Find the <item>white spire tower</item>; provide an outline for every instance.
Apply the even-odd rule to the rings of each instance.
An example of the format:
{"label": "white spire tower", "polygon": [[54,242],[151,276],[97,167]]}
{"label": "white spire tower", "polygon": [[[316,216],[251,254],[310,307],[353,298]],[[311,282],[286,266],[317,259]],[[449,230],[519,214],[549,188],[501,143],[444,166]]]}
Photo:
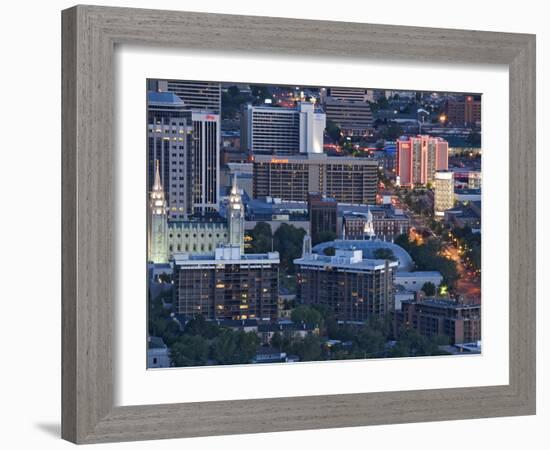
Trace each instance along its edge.
{"label": "white spire tower", "polygon": [[149,251],[148,260],[158,264],[168,262],[167,227],[167,205],[163,188],[160,177],[159,162],[160,161],[156,160],[155,177],[153,188],[150,194],[149,208],[150,216],[149,242],[148,251]]}
{"label": "white spire tower", "polygon": [[229,246],[239,246],[241,253],[244,253],[244,207],[239,189],[237,185],[237,176],[235,173],[233,180],[233,182],[229,198],[228,212],[227,214],[229,233]]}
{"label": "white spire tower", "polygon": [[374,226],[373,221],[373,216],[371,211],[369,207],[369,209],[367,215],[367,220],[364,226],[364,235],[370,240],[374,240],[375,236]]}

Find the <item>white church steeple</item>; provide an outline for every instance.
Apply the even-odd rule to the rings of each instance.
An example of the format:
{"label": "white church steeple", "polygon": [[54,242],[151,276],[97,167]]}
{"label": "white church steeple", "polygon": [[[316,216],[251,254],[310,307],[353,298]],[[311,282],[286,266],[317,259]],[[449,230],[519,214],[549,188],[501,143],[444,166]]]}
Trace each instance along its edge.
{"label": "white church steeple", "polygon": [[373,216],[371,211],[369,207],[369,209],[367,215],[367,219],[364,225],[364,229],[363,234],[370,240],[374,240],[376,235],[375,234],[373,220]]}
{"label": "white church steeple", "polygon": [[229,246],[236,246],[240,247],[242,253],[244,253],[244,207],[239,189],[237,185],[237,176],[235,173],[229,197],[229,202],[227,216],[229,232]]}
{"label": "white church steeple", "polygon": [[153,187],[150,194],[149,209],[150,216],[149,219],[149,244],[148,249],[149,251],[148,260],[154,263],[164,263],[168,262],[167,227],[167,205],[163,188],[160,176],[159,161],[156,159],[155,172],[155,177]]}

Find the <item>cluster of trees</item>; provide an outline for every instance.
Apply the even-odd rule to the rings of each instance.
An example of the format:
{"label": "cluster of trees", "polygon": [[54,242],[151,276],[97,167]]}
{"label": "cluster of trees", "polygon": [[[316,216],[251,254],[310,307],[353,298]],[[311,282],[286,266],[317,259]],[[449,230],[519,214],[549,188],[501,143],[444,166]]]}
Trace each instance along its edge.
{"label": "cluster of trees", "polygon": [[397,261],[397,259],[394,254],[392,250],[389,248],[377,248],[373,253],[374,258],[379,259],[381,259],[393,261]]}
{"label": "cluster of trees", "polygon": [[312,242],[313,245],[316,245],[320,243],[327,242],[335,240],[337,236],[335,232],[330,230],[326,230],[319,232],[313,237]]}
{"label": "cluster of trees", "polygon": [[268,86],[262,85],[250,85],[252,95],[240,91],[238,87],[235,85],[229,87],[226,92],[222,92],[222,102],[223,106],[222,113],[222,119],[233,119],[238,116],[241,105],[246,103],[259,104],[263,104],[266,98],[271,98],[271,94]]}
{"label": "cluster of trees", "polygon": [[458,273],[455,262],[444,257],[439,254],[442,244],[440,240],[436,239],[429,239],[423,244],[418,244],[409,240],[407,234],[402,234],[396,238],[394,242],[406,250],[411,256],[419,270],[434,271],[439,271],[442,275],[444,283],[451,288],[455,286],[458,279]]}
{"label": "cluster of trees", "polygon": [[264,253],[273,250],[279,252],[281,262],[280,267],[283,274],[295,274],[295,269],[293,260],[300,257],[302,252],[303,239],[306,233],[305,230],[286,223],[281,224],[274,234],[269,223],[259,222],[248,234],[252,239],[250,245],[247,251],[251,253]]}
{"label": "cluster of trees", "polygon": [[458,240],[461,246],[465,247],[465,256],[475,270],[481,270],[481,233],[473,233],[471,227],[465,226],[464,228],[454,227],[452,233]]}
{"label": "cluster of trees", "polygon": [[440,350],[438,346],[449,344],[449,339],[445,336],[435,336],[430,338],[422,336],[415,330],[403,328],[399,330],[397,341],[392,341],[395,336],[393,317],[389,314],[382,317],[372,317],[363,324],[339,324],[333,311],[325,305],[301,305],[294,310],[291,317],[295,323],[304,323],[318,326],[320,330],[320,335],[332,340],[338,340],[342,343],[328,347],[321,338],[312,335],[304,339],[294,341],[277,333],[271,344],[290,354],[297,354],[302,361],[317,360],[356,359],[384,357],[423,356],[430,355],[439,355],[448,353]]}
{"label": "cluster of trees", "polygon": [[150,335],[161,337],[168,347],[173,365],[177,367],[188,366],[196,366],[208,364],[236,364],[249,363],[253,358],[260,343],[258,336],[254,333],[246,333],[242,331],[234,331],[207,321],[200,315],[189,321],[182,331],[178,322],[173,320],[168,310],[163,307],[162,296],[158,296],[149,302],[149,315],[148,326]]}
{"label": "cluster of trees", "polygon": [[408,190],[402,198],[403,200],[412,211],[417,214],[427,216],[431,215],[432,209],[430,203],[425,196],[425,190],[418,190],[412,191]]}
{"label": "cluster of trees", "polygon": [[244,364],[252,361],[261,342],[255,333],[247,333],[243,331],[234,331],[206,321],[202,316],[197,316],[187,323],[184,329],[170,346],[170,355],[173,365],[178,367],[211,364]]}
{"label": "cluster of trees", "polygon": [[342,141],[341,130],[339,126],[334,122],[330,120],[326,120],[326,133],[334,142],[339,143]]}
{"label": "cluster of trees", "polygon": [[238,116],[241,105],[248,102],[250,102],[254,99],[250,95],[241,93],[237,86],[230,86],[226,92],[222,92],[222,102],[223,106],[222,113],[222,119],[233,119]]}

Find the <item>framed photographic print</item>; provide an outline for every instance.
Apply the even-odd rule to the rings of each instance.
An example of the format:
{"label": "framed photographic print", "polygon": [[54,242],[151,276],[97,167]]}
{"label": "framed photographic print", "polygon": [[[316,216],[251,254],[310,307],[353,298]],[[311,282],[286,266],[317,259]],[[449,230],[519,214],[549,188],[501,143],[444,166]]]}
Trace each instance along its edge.
{"label": "framed photographic print", "polygon": [[535,38],[531,35],[84,6],[63,10],[63,438],[80,443],[217,435],[528,414],[535,412],[535,79]]}

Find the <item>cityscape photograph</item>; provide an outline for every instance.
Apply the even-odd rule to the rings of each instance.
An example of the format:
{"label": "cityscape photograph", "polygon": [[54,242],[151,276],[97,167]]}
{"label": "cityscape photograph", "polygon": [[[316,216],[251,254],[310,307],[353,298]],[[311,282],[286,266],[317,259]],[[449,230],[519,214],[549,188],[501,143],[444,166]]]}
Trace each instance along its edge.
{"label": "cityscape photograph", "polygon": [[349,87],[256,84],[229,82],[147,79],[147,369],[159,368],[386,358],[481,354],[481,195],[482,184],[481,93],[432,92]]}

